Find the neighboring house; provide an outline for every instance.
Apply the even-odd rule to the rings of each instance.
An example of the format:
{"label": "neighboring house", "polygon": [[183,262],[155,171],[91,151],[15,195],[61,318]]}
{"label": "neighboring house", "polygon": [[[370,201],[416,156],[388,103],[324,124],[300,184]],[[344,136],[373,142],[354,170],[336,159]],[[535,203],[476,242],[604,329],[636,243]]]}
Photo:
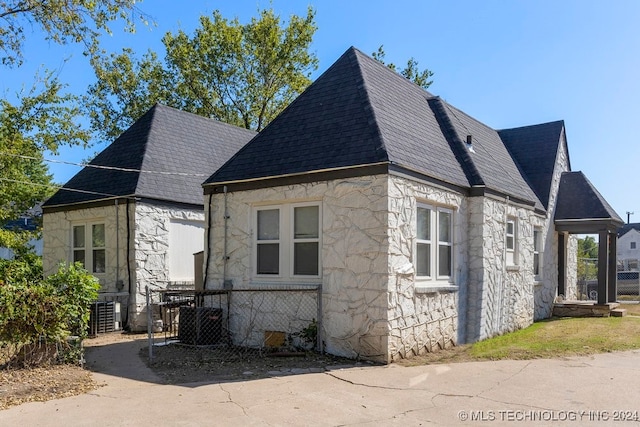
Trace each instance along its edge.
{"label": "neighboring house", "polygon": [[153,107],[44,203],[43,228],[44,247],[43,260],[46,275],[54,272],[59,262],[79,261],[101,281],[100,300],[121,302],[125,322],[133,330],[146,329],[145,304],[145,286],[156,289],[165,287],[172,282],[194,282],[194,253],[203,250],[204,234],[204,209],[202,191],[203,172],[219,167],[254,136],[254,132],[157,104]]}
{"label": "neighboring house", "polygon": [[[473,342],[530,325],[534,320],[549,317],[556,295],[576,296],[576,240],[571,233],[599,232],[607,262],[621,220],[581,172],[571,172],[563,121],[496,131],[426,91],[354,48],[349,49],[282,113],[203,184],[209,237],[205,245],[206,289],[216,289],[231,285],[236,289],[260,287],[322,286],[322,338],[329,353],[388,362],[460,343]],[[602,286],[607,287],[610,276],[606,275]]]}
{"label": "neighboring house", "polygon": [[[8,230],[18,230],[34,232],[38,229],[40,218],[42,214],[42,209],[40,204],[39,204],[29,210],[19,218],[15,220],[9,221],[3,227]],[[42,249],[43,245],[42,238],[31,238],[28,243],[33,248],[33,252],[40,257],[42,254]],[[0,259],[14,259],[14,254],[13,250],[5,247],[0,247]]]}
{"label": "neighboring house", "polygon": [[617,259],[619,265],[619,269],[626,271],[639,271],[638,261],[640,260],[640,223],[630,223],[622,226],[618,231]]}

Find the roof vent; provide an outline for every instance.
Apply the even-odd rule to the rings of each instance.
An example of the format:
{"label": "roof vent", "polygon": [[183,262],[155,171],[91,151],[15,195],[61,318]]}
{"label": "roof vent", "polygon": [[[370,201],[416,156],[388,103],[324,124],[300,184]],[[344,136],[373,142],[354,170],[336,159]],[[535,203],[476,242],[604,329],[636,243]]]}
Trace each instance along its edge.
{"label": "roof vent", "polygon": [[466,146],[470,153],[475,153],[473,146],[472,139],[472,135],[468,134],[466,138]]}

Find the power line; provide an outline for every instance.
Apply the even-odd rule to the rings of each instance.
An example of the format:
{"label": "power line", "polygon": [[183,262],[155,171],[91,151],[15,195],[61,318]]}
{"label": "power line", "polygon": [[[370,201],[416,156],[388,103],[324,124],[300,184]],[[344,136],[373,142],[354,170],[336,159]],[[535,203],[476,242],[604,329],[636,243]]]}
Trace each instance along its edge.
{"label": "power line", "polygon": [[61,190],[81,193],[95,195],[110,197],[126,197],[113,194],[104,193],[87,190],[76,189],[54,185],[48,184],[43,184],[27,181],[23,181],[0,177],[0,181],[4,181],[9,182],[34,186],[45,187],[57,190]]}
{"label": "power line", "polygon": [[127,172],[146,173],[162,175],[187,176],[194,177],[209,177],[209,174],[196,174],[180,172],[176,172],[156,171],[127,168],[108,166],[96,165],[85,163],[76,163],[67,161],[41,158],[4,152],[0,152],[0,155],[10,156],[29,160],[44,161],[46,162],[62,164],[100,169],[120,171]]}

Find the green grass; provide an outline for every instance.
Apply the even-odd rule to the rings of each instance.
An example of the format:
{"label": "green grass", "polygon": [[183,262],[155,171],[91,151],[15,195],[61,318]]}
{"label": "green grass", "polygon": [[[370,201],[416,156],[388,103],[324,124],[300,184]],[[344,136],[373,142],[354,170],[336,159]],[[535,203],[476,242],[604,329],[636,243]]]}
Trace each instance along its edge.
{"label": "green grass", "polygon": [[589,318],[554,318],[535,323],[527,328],[468,345],[459,346],[452,349],[432,353],[425,356],[398,362],[404,365],[415,365],[429,363],[443,363],[467,361],[551,358],[640,349],[640,304],[622,304],[621,308],[627,309],[627,317]]}

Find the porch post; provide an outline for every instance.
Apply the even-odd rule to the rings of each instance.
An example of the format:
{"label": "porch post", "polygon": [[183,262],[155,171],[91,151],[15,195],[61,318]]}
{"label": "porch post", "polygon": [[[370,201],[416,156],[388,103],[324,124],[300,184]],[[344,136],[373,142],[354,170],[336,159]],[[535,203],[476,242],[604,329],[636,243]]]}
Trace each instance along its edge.
{"label": "porch post", "polygon": [[567,238],[565,233],[560,232],[558,235],[558,295],[565,295],[566,273],[566,250]]}
{"label": "porch post", "polygon": [[617,233],[609,232],[609,242],[608,265],[609,270],[608,285],[608,302],[617,302]]}
{"label": "porch post", "polygon": [[609,238],[609,232],[606,230],[599,232],[598,268],[598,296],[597,303],[602,306],[608,302],[608,292],[609,264],[608,260],[610,251]]}

